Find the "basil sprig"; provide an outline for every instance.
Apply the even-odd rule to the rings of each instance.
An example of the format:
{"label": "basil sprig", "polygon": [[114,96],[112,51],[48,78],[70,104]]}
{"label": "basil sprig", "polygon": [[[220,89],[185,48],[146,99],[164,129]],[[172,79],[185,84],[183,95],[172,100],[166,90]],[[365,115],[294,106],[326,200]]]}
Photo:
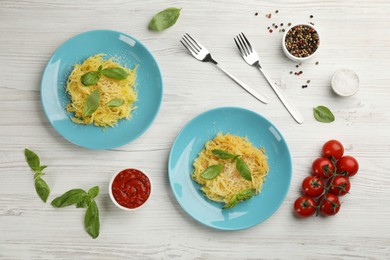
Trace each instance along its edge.
{"label": "basil sprig", "polygon": [[62,195],[51,202],[52,207],[61,208],[73,205],[76,205],[77,208],[87,208],[84,220],[84,226],[86,231],[91,237],[95,239],[99,236],[100,227],[99,214],[98,206],[94,200],[99,193],[99,188],[100,187],[96,186],[92,188],[87,192],[81,189],[73,189],[66,192]]}
{"label": "basil sprig", "polygon": [[209,180],[213,179],[219,175],[222,171],[224,167],[224,165],[222,164],[215,164],[217,165],[212,165],[205,169],[201,175],[201,177],[207,180]]}
{"label": "basil sprig", "polygon": [[98,70],[94,71],[88,72],[82,75],[80,79],[83,85],[87,86],[91,86],[97,84],[97,83],[101,77],[101,75],[103,75],[108,78],[119,80],[123,80],[127,78],[129,74],[123,69],[119,67],[102,69],[102,66],[99,66]]}
{"label": "basil sprig", "polygon": [[83,112],[83,116],[86,117],[90,116],[91,115],[98,109],[100,102],[100,92],[97,88],[97,90],[92,91],[90,95],[87,98],[84,105]]}
{"label": "basil sprig", "polygon": [[172,7],[164,10],[156,14],[152,19],[149,24],[149,29],[155,31],[161,31],[166,29],[174,25],[177,21],[180,15],[180,13],[181,9]]}
{"label": "basil sprig", "polygon": [[49,187],[42,177],[42,176],[46,174],[42,171],[48,166],[40,165],[40,160],[37,154],[32,151],[28,149],[24,149],[26,150],[24,151],[26,160],[31,169],[35,174],[34,175],[34,184],[37,194],[45,204],[50,193],[50,189]]}
{"label": "basil sprig", "polygon": [[335,116],[333,114],[330,110],[330,109],[324,106],[318,106],[315,108],[313,108],[313,111],[315,119],[320,122],[327,123],[333,122],[335,120]]}
{"label": "basil sprig", "polygon": [[223,206],[223,208],[232,208],[236,206],[239,202],[249,199],[255,194],[255,190],[253,189],[247,189],[245,190],[244,190],[235,195],[228,203]]}
{"label": "basil sprig", "polygon": [[117,98],[110,100],[106,105],[109,107],[118,107],[123,105],[124,104],[124,100],[122,99]]}

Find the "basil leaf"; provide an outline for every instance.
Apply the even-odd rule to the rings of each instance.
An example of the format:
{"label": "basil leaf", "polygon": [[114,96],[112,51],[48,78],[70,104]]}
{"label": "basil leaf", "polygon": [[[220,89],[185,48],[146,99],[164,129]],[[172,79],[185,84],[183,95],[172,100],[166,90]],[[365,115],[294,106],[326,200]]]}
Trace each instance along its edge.
{"label": "basil leaf", "polygon": [[247,164],[241,158],[237,158],[236,163],[236,167],[240,175],[246,180],[250,181],[252,180],[251,173],[251,172]]}
{"label": "basil leaf", "polygon": [[249,199],[255,194],[255,190],[253,189],[246,189],[248,190],[244,190],[235,195],[228,203],[223,206],[223,208],[232,208],[236,206],[239,202]]}
{"label": "basil leaf", "polygon": [[99,193],[99,186],[96,186],[88,190],[88,194],[90,198],[90,199],[94,199]]}
{"label": "basil leaf", "polygon": [[118,67],[119,68],[107,68],[102,70],[101,73],[105,76],[109,78],[118,80],[122,80],[127,78],[129,74],[123,69]]}
{"label": "basil leaf", "polygon": [[201,177],[207,180],[209,180],[213,179],[219,175],[222,171],[224,167],[224,165],[222,164],[217,164],[215,165],[209,166],[209,167],[205,169],[205,170],[201,175]]}
{"label": "basil leaf", "polygon": [[314,109],[314,116],[317,121],[327,123],[333,122],[335,119],[334,115],[333,114],[327,107],[323,106],[319,106],[315,108]]}
{"label": "basil leaf", "polygon": [[212,153],[221,159],[232,159],[236,156],[225,151],[218,149],[216,149],[212,151]]}
{"label": "basil leaf", "polygon": [[225,209],[226,208],[232,208],[236,206],[239,202],[237,198],[237,196],[235,196],[229,201],[230,202],[226,204],[222,207]]}
{"label": "basil leaf", "polygon": [[81,77],[81,81],[83,85],[88,86],[95,85],[99,80],[101,76],[101,75],[100,71],[94,72],[96,71],[92,71],[82,75]]}
{"label": "basil leaf", "polygon": [[115,98],[117,99],[113,99],[109,101],[106,105],[109,107],[118,107],[123,105],[124,104],[124,100],[123,99],[119,99]]}
{"label": "basil leaf", "polygon": [[90,116],[91,115],[98,109],[100,102],[100,91],[98,90],[93,90],[89,96],[88,96],[84,105],[83,112],[83,116],[86,117]]}
{"label": "basil leaf", "polygon": [[98,208],[96,202],[92,200],[86,212],[84,221],[84,225],[85,229],[90,236],[95,239],[99,236],[100,225],[99,218],[99,213]]}
{"label": "basil leaf", "polygon": [[149,29],[155,31],[161,31],[166,29],[170,27],[176,23],[180,15],[180,13],[181,9],[175,8],[171,7],[173,8],[168,8],[156,14],[152,19],[149,24]]}
{"label": "basil leaf", "polygon": [[80,202],[85,199],[88,195],[84,190],[80,189],[73,189],[64,193],[62,196],[58,197],[51,202],[51,205],[54,207],[60,208],[72,205],[77,203]]}
{"label": "basil leaf", "polygon": [[48,197],[50,193],[50,189],[46,182],[40,177],[36,177],[38,178],[35,178],[35,183],[34,181],[36,191],[38,195],[41,199],[42,201],[46,203]]}
{"label": "basil leaf", "polygon": [[47,166],[40,166],[40,160],[37,154],[32,151],[28,149],[25,149],[24,154],[25,152],[25,158],[27,162],[31,169],[35,172],[41,172]]}
{"label": "basil leaf", "polygon": [[249,199],[255,194],[255,190],[253,189],[247,189],[242,191],[236,195],[238,200],[240,200],[240,201]]}

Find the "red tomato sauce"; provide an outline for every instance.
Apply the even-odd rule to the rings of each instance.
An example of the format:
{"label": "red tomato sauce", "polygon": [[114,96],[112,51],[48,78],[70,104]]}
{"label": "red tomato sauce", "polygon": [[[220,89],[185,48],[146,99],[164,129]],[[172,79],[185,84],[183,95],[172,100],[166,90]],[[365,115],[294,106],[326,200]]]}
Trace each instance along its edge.
{"label": "red tomato sauce", "polygon": [[112,193],[116,201],[122,206],[128,208],[136,208],[140,206],[146,202],[150,195],[151,189],[151,184],[149,178],[145,174],[138,170],[134,169],[125,169],[118,174],[115,178],[112,184]]}

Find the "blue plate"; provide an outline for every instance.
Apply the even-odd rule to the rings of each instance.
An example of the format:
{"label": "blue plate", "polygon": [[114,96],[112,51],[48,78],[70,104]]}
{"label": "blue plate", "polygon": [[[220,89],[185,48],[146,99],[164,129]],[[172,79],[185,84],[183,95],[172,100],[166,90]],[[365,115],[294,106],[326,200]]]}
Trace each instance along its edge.
{"label": "blue plate", "polygon": [[[287,144],[281,134],[273,124],[258,114],[246,109],[231,107],[224,107],[211,110],[201,114],[190,121],[182,130],[177,137],[171,150],[168,167],[170,184],[176,199],[184,210],[196,220],[210,227],[223,230],[238,230],[248,228],[260,223],[268,218],[279,208],[286,196],[291,182],[292,170],[291,158]],[[190,178],[193,171],[192,163],[204,147],[205,143],[216,136],[219,132],[248,137],[249,141],[256,147],[264,147],[268,156],[269,172],[261,193],[231,209],[222,209],[223,204],[211,201],[201,192],[200,186]]]}
{"label": "blue plate", "polygon": [[[163,88],[162,77],[157,63],[148,49],[136,39],[123,33],[107,30],[97,30],[82,33],[70,39],[57,49],[49,61],[44,71],[41,83],[41,97],[44,110],[50,122],[57,132],[72,143],[91,149],[111,149],[126,144],[138,137],[147,130],[158,113],[162,99]],[[71,114],[66,111],[65,106],[71,100],[65,91],[67,79],[75,64],[83,62],[86,58],[99,53],[107,54],[106,58],[115,57],[117,62],[124,66],[132,69],[135,65],[140,64],[137,73],[136,87],[138,94],[138,100],[134,103],[137,108],[133,113],[130,120],[122,119],[115,128],[107,128],[105,132],[101,128],[90,125],[78,125],[70,120]]]}

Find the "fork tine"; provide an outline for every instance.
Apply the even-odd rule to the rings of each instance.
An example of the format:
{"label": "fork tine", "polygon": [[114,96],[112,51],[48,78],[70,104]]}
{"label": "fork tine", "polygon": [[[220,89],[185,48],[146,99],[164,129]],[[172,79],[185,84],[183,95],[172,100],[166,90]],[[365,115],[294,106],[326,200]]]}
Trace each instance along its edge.
{"label": "fork tine", "polygon": [[191,48],[192,46],[192,48],[196,53],[200,52],[200,49],[190,40],[192,39],[190,39],[185,35],[183,35],[183,39]]}
{"label": "fork tine", "polygon": [[190,49],[181,39],[180,41],[185,48],[193,55],[196,54],[191,50],[193,49]]}
{"label": "fork tine", "polygon": [[202,49],[202,45],[199,43],[191,36],[187,33],[186,34],[197,46],[200,50]]}
{"label": "fork tine", "polygon": [[249,55],[249,51],[246,45],[241,36],[240,34],[238,37],[237,37],[240,44],[243,50],[244,50],[245,56],[248,56]]}
{"label": "fork tine", "polygon": [[196,46],[194,46],[192,42],[191,42],[186,38],[184,37],[182,38],[185,43],[186,43],[188,47],[192,49],[193,53],[197,54],[198,52],[199,54],[199,51]]}
{"label": "fork tine", "polygon": [[253,51],[252,47],[250,43],[244,34],[241,32],[241,34],[245,40],[247,44],[248,48],[249,46],[250,52],[254,52]]}
{"label": "fork tine", "polygon": [[241,55],[245,55],[245,54],[238,43],[235,37],[234,39],[235,43],[238,49],[241,54]]}

